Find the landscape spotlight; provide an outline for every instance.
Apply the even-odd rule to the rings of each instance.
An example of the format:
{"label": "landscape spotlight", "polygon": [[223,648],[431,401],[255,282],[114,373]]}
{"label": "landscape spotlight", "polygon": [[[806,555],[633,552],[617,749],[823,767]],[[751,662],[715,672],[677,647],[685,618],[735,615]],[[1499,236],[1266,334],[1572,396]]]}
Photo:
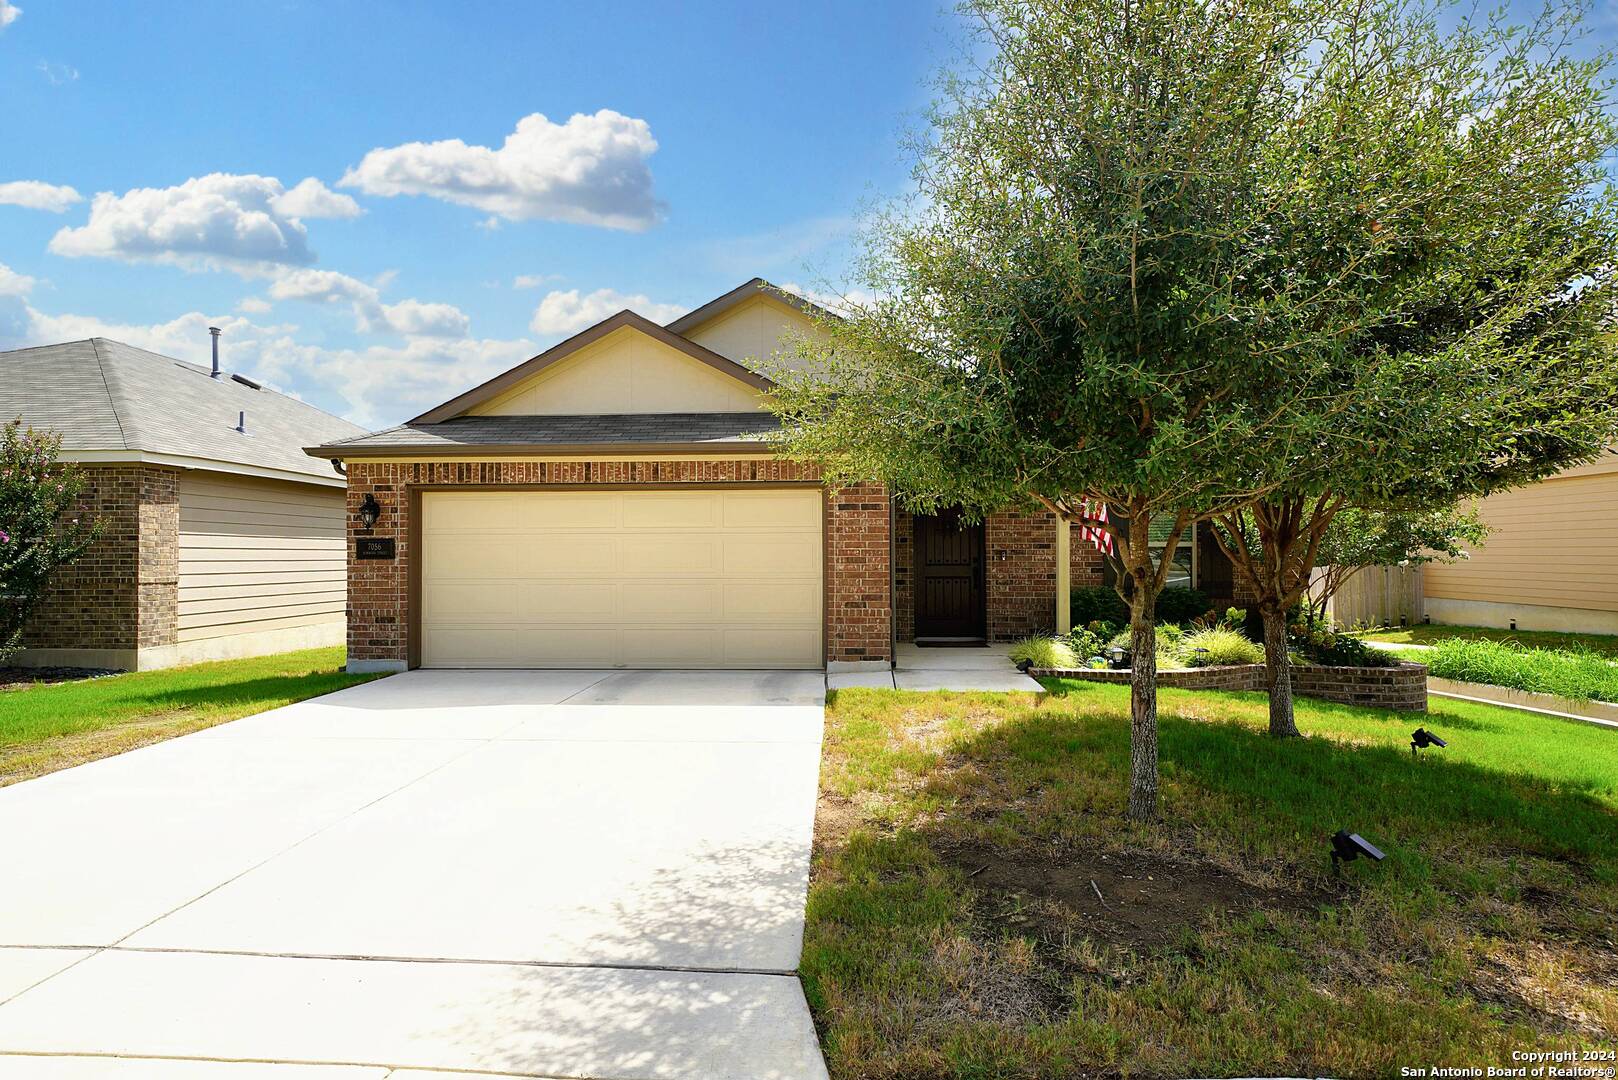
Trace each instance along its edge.
{"label": "landscape spotlight", "polygon": [[1376,861],[1382,861],[1386,854],[1356,833],[1350,833],[1346,830],[1340,830],[1331,838],[1332,850],[1331,857],[1334,871],[1339,871],[1341,863],[1351,861],[1363,856]]}
{"label": "landscape spotlight", "polygon": [[1113,646],[1107,652],[1111,665],[1115,669],[1121,669],[1125,667],[1126,651],[1122,646]]}
{"label": "landscape spotlight", "polygon": [[1419,728],[1411,735],[1411,747],[1413,757],[1417,756],[1418,748],[1424,749],[1434,745],[1440,748],[1447,748],[1447,742],[1435,734],[1427,731],[1423,728]]}
{"label": "landscape spotlight", "polygon": [[1016,662],[1016,668],[1020,671],[1026,674],[1033,666],[1033,660],[1025,658]]}

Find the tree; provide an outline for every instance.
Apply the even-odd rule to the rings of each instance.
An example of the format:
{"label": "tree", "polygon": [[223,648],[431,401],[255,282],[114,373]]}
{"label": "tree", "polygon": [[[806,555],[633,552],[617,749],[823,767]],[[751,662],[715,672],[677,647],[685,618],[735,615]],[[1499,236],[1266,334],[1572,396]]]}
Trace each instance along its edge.
{"label": "tree", "polygon": [[[1467,21],[1442,34],[1431,12],[1374,4],[1325,42],[1313,72],[1327,92],[1299,115],[1294,138],[1277,142],[1309,196],[1285,211],[1302,233],[1314,232],[1318,243],[1276,251],[1296,279],[1337,281],[1336,310],[1320,321],[1338,346],[1315,398],[1333,411],[1316,444],[1252,480],[1271,494],[1221,515],[1214,535],[1257,596],[1265,630],[1272,735],[1296,736],[1286,635],[1286,612],[1307,594],[1316,564],[1385,561],[1393,548],[1409,560],[1417,542],[1441,543],[1443,528],[1457,502],[1530,482],[1594,457],[1618,436],[1618,368],[1613,347],[1614,267],[1618,265],[1618,210],[1603,167],[1616,142],[1601,69],[1611,56],[1574,61],[1564,47],[1579,28],[1580,9],[1556,9],[1529,26]],[[1372,543],[1360,552],[1328,550],[1355,537]],[[1358,233],[1370,242],[1339,242]]]}
{"label": "tree", "polygon": [[1482,545],[1490,531],[1474,507],[1449,506],[1421,511],[1382,513],[1348,508],[1334,517],[1316,553],[1316,572],[1302,599],[1317,621],[1325,619],[1328,602],[1355,576],[1369,567],[1396,566],[1419,566],[1437,562],[1451,562],[1468,557],[1468,548]]}
{"label": "tree", "polygon": [[42,598],[55,571],[79,558],[94,540],[99,528],[92,522],[72,517],[70,511],[83,488],[84,480],[77,466],[57,463],[61,437],[24,428],[18,419],[0,428],[0,663],[18,651],[26,622]]}
{"label": "tree", "polygon": [[1132,633],[1130,817],[1147,820],[1157,815],[1157,737],[1154,608],[1178,545],[1193,523],[1247,504],[1262,492],[1250,480],[1317,441],[1322,412],[1308,398],[1325,351],[1303,325],[1335,299],[1335,285],[1289,283],[1272,251],[1305,242],[1265,200],[1287,184],[1283,158],[1267,148],[1294,121],[1301,73],[1333,9],[1316,1],[1184,4],[1176,0],[977,0],[967,5],[994,51],[981,77],[947,79],[916,169],[917,197],[874,220],[862,270],[877,299],[825,324],[826,340],[801,343],[797,372],[781,370],[773,406],[784,420],[783,452],[820,463],[832,484],[880,478],[913,511],[958,505],[973,515],[1025,503],[1041,504],[1063,519],[1095,524],[1085,507],[1106,504]]}

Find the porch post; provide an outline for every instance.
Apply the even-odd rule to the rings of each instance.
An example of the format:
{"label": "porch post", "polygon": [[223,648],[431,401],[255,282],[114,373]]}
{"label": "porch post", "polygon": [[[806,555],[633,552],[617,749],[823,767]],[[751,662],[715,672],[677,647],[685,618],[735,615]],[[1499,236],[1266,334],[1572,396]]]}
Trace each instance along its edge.
{"label": "porch post", "polygon": [[1055,580],[1056,630],[1059,635],[1065,635],[1071,631],[1070,591],[1071,558],[1070,553],[1070,522],[1059,515],[1056,519],[1056,542],[1055,546],[1056,568]]}

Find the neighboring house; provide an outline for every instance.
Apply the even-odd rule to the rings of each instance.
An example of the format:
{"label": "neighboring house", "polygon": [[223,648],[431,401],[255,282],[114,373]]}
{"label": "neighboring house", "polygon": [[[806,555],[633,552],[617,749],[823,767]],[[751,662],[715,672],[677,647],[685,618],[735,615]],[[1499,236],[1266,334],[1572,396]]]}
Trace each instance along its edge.
{"label": "neighboring house", "polygon": [[0,421],[21,418],[26,425],[62,435],[61,460],[81,463],[87,482],[78,509],[101,520],[103,533],[84,558],[57,573],[46,599],[30,621],[18,663],[140,669],[343,643],[345,602],[343,481],[329,462],[311,460],[301,449],[309,444],[361,434],[363,429],[249,380],[100,338],[0,353]]}
{"label": "neighboring house", "polygon": [[1466,560],[1423,566],[1423,588],[1426,616],[1436,623],[1618,634],[1618,456],[1609,450],[1593,463],[1572,468],[1542,482],[1491,496],[1478,504],[1483,518],[1493,532]]}
{"label": "neighboring house", "polygon": [[[882,485],[863,484],[828,493],[815,467],[776,458],[759,439],[778,427],[763,403],[769,364],[793,334],[817,334],[807,301],[755,279],[663,327],[626,310],[397,428],[308,448],[316,459],[339,458],[347,465],[349,525],[349,665],[355,670],[449,667],[861,668],[890,665],[896,640],[998,641],[1062,625],[1069,585],[1101,581],[1101,556],[1045,511],[995,514],[964,530],[953,514],[915,516],[898,509]],[[370,499],[380,515],[369,529],[359,515]],[[1186,575],[1197,572],[1188,549]]]}

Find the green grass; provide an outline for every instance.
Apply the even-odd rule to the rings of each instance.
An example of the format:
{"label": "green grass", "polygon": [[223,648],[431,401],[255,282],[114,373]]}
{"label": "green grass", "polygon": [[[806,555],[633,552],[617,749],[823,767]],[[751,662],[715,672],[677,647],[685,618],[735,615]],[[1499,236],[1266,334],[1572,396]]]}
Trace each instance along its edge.
{"label": "green grass", "polygon": [[1510,644],[1484,640],[1451,639],[1421,653],[1419,661],[1427,664],[1432,675],[1442,678],[1482,683],[1581,700],[1618,702],[1618,666],[1602,655],[1587,651],[1578,652],[1520,647]]}
{"label": "green grass", "polygon": [[[1037,1077],[1071,1075],[1397,1075],[1401,1065],[1511,1065],[1511,1050],[1612,1046],[1618,1025],[1618,733],[1522,712],[1436,699],[1432,714],[1416,716],[1299,700],[1298,720],[1308,739],[1269,739],[1263,695],[1164,691],[1160,702],[1164,821],[1148,828],[1123,818],[1128,755],[1128,688],[1058,680],[1051,696],[842,691],[830,703],[803,972],[834,1077]],[[950,855],[966,846],[1048,868],[1156,858],[1171,877],[1217,874],[1294,899],[1245,910],[1208,909],[1158,941],[1094,933],[1095,923],[1049,895],[996,891]],[[1346,826],[1386,849],[1386,863],[1352,865],[1340,883],[1328,873],[1326,837]],[[1450,746],[1412,761],[1407,739],[1418,723],[1448,738]]]}
{"label": "green grass", "polygon": [[1525,647],[1574,650],[1586,649],[1618,659],[1618,635],[1587,634],[1541,631],[1526,631],[1479,627],[1420,624],[1415,626],[1368,631],[1357,635],[1366,639],[1402,644],[1436,645],[1444,641],[1455,639],[1514,642]]}
{"label": "green grass", "polygon": [[343,672],[345,649],[333,647],[128,674],[67,683],[45,684],[0,693],[0,785],[343,688],[377,677]]}

